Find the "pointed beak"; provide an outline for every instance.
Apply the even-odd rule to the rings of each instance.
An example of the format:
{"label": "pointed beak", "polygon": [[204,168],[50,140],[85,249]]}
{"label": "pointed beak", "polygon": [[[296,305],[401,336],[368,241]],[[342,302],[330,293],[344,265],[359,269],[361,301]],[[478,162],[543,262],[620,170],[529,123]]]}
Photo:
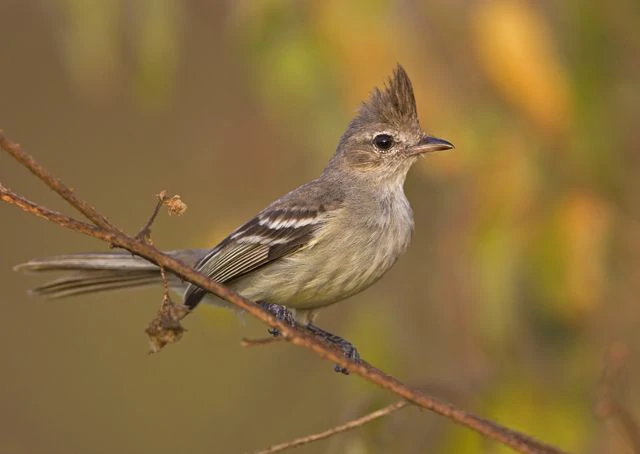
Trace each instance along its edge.
{"label": "pointed beak", "polygon": [[454,148],[453,144],[446,140],[438,138],[431,136],[425,135],[418,143],[418,144],[410,148],[407,153],[412,156],[415,155],[431,152],[448,150]]}

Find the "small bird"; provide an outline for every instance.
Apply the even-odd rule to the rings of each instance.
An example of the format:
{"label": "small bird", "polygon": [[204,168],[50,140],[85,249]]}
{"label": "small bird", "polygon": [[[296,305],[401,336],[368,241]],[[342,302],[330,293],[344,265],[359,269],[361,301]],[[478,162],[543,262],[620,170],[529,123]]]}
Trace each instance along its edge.
{"label": "small bird", "polygon": [[[364,290],[383,276],[409,246],[414,227],[413,214],[403,189],[407,173],[418,158],[426,153],[454,148],[450,142],[426,134],[420,126],[411,81],[399,64],[385,86],[372,92],[342,135],[334,155],[318,178],[295,189],[275,201],[211,249],[176,250],[169,253],[215,281],[226,285],[250,300],[255,301],[280,320],[305,327],[310,333],[340,348],[348,358],[359,360],[359,353],[351,343],[316,326],[314,322],[319,310]],[[50,298],[58,298],[102,291],[159,284],[161,280],[159,268],[150,262],[125,252],[74,254],[32,260],[14,267],[20,271],[33,272],[65,270],[75,272],[34,289],[32,293]],[[192,311],[201,301],[226,306],[232,306],[198,287],[171,275],[170,287],[183,295],[184,304]],[[347,373],[345,369],[336,366],[337,371]]]}

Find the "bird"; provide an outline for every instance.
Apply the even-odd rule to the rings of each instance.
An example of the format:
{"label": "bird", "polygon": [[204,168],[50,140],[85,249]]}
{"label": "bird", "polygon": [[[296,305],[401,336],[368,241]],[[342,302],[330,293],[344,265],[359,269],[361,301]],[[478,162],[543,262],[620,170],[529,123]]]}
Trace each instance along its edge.
{"label": "bird", "polygon": [[[455,148],[451,142],[425,133],[420,125],[411,79],[399,63],[384,85],[374,89],[362,104],[339,140],[336,150],[319,177],[278,198],[212,248],[176,250],[167,252],[216,282],[226,285],[248,299],[254,301],[278,319],[290,324],[299,324],[312,334],[341,349],[348,358],[360,362],[360,353],[350,342],[317,326],[315,322],[319,310],[361,292],[379,280],[408,248],[414,229],[413,213],[403,188],[408,171],[419,158],[429,153]],[[28,272],[63,271],[72,273],[31,290],[32,294],[54,299],[110,290],[156,285],[161,282],[160,269],[153,263],[123,251],[70,254],[30,260],[15,267],[15,271]],[[182,296],[183,304],[192,312],[202,301],[228,307],[232,305],[196,286],[169,275],[171,289]],[[347,369],[336,366],[337,372],[348,373]],[[274,336],[279,334],[277,330],[269,330]]]}

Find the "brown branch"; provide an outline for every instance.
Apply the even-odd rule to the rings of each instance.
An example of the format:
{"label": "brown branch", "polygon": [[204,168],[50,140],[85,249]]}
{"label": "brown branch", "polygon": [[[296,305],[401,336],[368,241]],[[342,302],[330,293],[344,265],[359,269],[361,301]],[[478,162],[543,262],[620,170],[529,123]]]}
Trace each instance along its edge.
{"label": "brown branch", "polygon": [[[321,357],[339,365],[375,384],[418,406],[441,415],[459,424],[523,453],[562,453],[559,449],[526,435],[462,410],[411,388],[398,380],[365,363],[355,363],[303,331],[279,321],[255,304],[228,288],[210,279],[181,262],[163,253],[154,247],[126,235],[104,222],[104,218],[95,212],[88,203],[78,200],[71,196],[72,204],[99,226],[94,227],[33,203],[0,185],[0,200],[14,205],[41,218],[46,219],[66,228],[103,240],[117,247],[123,248],[171,272],[177,276],[229,302],[281,332],[285,339],[294,344],[311,350]],[[22,164],[30,169],[34,168],[39,170],[35,174],[57,193],[63,195],[68,188],[24,152],[16,153],[17,147],[0,132],[0,146],[9,152]],[[179,318],[186,316],[187,310]]]}
{"label": "brown branch", "polygon": [[87,202],[76,197],[73,189],[67,186],[36,161],[31,155],[22,150],[20,145],[11,141],[0,130],[0,147],[6,151],[20,163],[24,166],[56,193],[58,194],[87,218],[100,227],[113,230],[114,232],[123,233],[117,227],[113,225],[91,205]]}
{"label": "brown branch", "polygon": [[5,186],[0,181],[0,200],[9,204],[17,206],[24,211],[34,215],[40,218],[54,223],[62,227],[90,236],[94,236],[95,232],[107,232],[105,230],[87,223],[73,219],[60,213],[46,208],[36,204],[23,197],[18,195]]}
{"label": "brown branch", "polygon": [[258,346],[267,345],[284,340],[281,336],[273,336],[269,337],[255,339],[247,338],[243,338],[240,343],[241,346],[246,348]]}
{"label": "brown branch", "polygon": [[324,431],[295,439],[290,441],[274,445],[266,449],[254,452],[254,454],[272,454],[313,442],[328,438],[335,435],[360,427],[370,422],[392,413],[405,407],[409,404],[407,401],[400,401],[356,419],[347,422]]}

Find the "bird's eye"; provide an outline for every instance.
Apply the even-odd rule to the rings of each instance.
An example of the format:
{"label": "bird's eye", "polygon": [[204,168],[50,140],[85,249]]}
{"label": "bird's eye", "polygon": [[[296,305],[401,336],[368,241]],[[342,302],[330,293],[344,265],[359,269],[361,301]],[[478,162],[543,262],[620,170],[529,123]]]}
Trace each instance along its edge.
{"label": "bird's eye", "polygon": [[392,136],[388,134],[379,134],[374,137],[373,142],[374,146],[378,149],[382,151],[386,151],[390,149],[394,144],[394,140]]}

